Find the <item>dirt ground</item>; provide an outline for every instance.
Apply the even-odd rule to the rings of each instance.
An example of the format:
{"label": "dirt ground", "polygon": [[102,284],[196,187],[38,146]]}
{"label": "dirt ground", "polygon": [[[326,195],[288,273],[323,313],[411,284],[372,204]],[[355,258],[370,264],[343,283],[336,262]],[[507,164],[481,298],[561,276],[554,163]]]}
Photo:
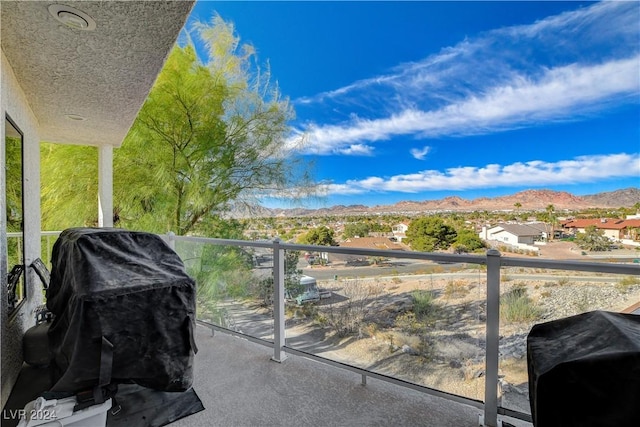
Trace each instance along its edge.
{"label": "dirt ground", "polygon": [[[463,278],[413,279],[407,276],[377,280],[358,279],[362,286],[370,284],[379,288],[378,293],[367,306],[365,319],[358,335],[339,337],[327,326],[322,327],[302,314],[287,327],[287,336],[305,335],[308,340],[317,340],[315,347],[322,349],[323,356],[456,394],[482,400],[484,389],[484,354],[486,279],[485,272],[478,270],[468,270],[479,274],[477,278]],[[525,348],[526,334],[534,323],[597,309],[619,311],[640,300],[640,285],[621,292],[614,282],[569,282],[564,272],[514,268],[503,271],[502,284],[503,292],[524,283],[531,298],[542,310],[541,316],[537,321],[501,325],[501,353],[515,352],[501,359],[500,368],[502,395],[509,408],[527,411],[527,378]],[[404,314],[412,311],[412,293],[418,290],[431,291],[436,295],[434,302],[439,308],[438,319],[428,329],[429,340],[426,347],[419,334],[408,333],[397,325]],[[555,259],[580,259],[582,252],[569,242],[552,242],[542,248],[541,257]],[[340,297],[335,301],[322,301],[317,308],[322,312],[327,306],[354,299],[344,294],[346,288],[339,285],[332,291]],[[545,275],[545,280],[535,280],[538,274]],[[506,252],[503,256],[518,256]]]}
{"label": "dirt ground", "polygon": [[579,248],[574,244],[570,242],[557,241],[557,242],[552,241],[547,243],[546,245],[540,247],[540,257],[544,258],[555,259],[573,259],[581,256],[581,252]]}
{"label": "dirt ground", "polygon": [[[587,252],[585,253],[572,242],[562,241],[552,241],[538,247],[540,248],[539,257],[547,259],[571,259],[588,261],[592,258],[614,257],[631,257],[635,256],[640,257],[640,251],[629,247],[621,249],[616,249],[605,252]],[[515,257],[519,256],[524,257],[531,257],[529,256],[504,252],[503,256]]]}

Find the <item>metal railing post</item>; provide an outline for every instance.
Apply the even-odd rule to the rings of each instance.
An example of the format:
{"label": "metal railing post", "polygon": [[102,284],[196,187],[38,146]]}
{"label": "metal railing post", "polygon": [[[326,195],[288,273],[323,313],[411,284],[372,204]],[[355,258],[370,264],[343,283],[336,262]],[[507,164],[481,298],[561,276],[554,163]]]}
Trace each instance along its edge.
{"label": "metal railing post", "polygon": [[486,320],[486,340],[485,395],[484,414],[483,425],[489,427],[498,427],[497,415],[498,407],[498,376],[499,354],[499,321],[500,299],[500,270],[501,264],[500,259],[501,253],[495,249],[491,249],[486,252],[487,258],[487,289]]}
{"label": "metal railing post", "polygon": [[287,357],[283,350],[285,343],[285,287],[284,283],[285,279],[285,258],[284,249],[281,248],[281,243],[280,239],[276,238],[273,243],[273,265],[274,293],[273,298],[274,302],[274,353],[272,360],[279,362],[283,362]]}

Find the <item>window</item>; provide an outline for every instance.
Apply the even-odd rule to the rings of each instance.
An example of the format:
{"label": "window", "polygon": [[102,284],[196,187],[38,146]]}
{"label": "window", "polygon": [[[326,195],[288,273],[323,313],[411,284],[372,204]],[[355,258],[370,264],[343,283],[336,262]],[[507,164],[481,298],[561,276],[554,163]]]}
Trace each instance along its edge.
{"label": "window", "polygon": [[5,146],[6,212],[7,234],[7,264],[9,273],[7,282],[9,315],[15,310],[26,296],[26,277],[24,265],[24,229],[23,214],[24,210],[23,203],[23,135],[13,121],[7,116],[5,120]]}

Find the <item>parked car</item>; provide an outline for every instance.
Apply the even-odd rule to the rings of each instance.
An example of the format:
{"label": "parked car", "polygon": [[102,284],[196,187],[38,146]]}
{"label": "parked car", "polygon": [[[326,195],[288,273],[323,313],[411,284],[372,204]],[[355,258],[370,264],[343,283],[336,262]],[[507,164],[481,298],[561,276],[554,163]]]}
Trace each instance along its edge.
{"label": "parked car", "polygon": [[290,301],[294,301],[298,304],[302,304],[312,302],[318,302],[320,299],[320,292],[315,278],[307,275],[300,276],[300,292],[296,295],[292,295],[290,291],[286,291],[286,299]]}

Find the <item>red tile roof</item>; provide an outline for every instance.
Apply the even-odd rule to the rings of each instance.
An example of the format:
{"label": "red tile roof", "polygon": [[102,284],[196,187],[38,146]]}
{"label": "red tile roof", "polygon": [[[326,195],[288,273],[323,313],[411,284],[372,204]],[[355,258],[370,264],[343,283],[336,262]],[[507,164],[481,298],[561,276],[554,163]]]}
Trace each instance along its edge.
{"label": "red tile roof", "polygon": [[563,224],[563,227],[568,228],[586,228],[590,226],[594,226],[600,229],[615,229],[620,230],[626,228],[640,228],[640,219],[632,219],[626,220],[611,218],[606,218],[602,219],[577,219],[571,220]]}

